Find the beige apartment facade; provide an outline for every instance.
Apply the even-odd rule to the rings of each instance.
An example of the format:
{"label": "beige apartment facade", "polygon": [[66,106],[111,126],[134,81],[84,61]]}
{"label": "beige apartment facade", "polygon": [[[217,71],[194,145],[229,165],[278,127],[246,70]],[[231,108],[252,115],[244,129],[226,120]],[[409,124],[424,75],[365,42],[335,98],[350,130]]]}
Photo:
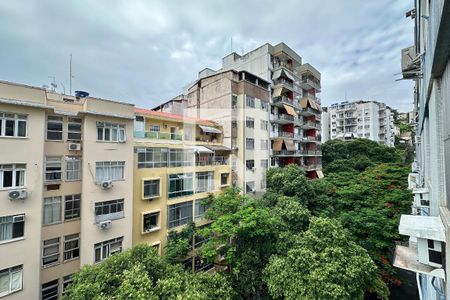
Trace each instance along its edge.
{"label": "beige apartment facade", "polygon": [[[10,299],[57,299],[70,281],[70,275],[79,270],[82,265],[96,263],[116,252],[132,246],[132,219],[133,138],[134,105],[89,97],[82,94],[76,97],[58,94],[37,88],[5,82],[0,82],[0,113],[2,117],[1,126],[8,130],[14,124],[13,133],[20,136],[0,136],[0,141],[3,145],[0,158],[2,187],[0,187],[0,197],[5,198],[0,207],[1,231],[0,252],[8,258],[0,262],[0,280],[7,283],[9,289],[0,290],[0,295]],[[9,181],[9,170],[13,171],[13,185]],[[24,225],[24,231],[20,232],[21,221]],[[21,233],[21,237],[10,238]],[[21,255],[19,251],[28,251]]]}

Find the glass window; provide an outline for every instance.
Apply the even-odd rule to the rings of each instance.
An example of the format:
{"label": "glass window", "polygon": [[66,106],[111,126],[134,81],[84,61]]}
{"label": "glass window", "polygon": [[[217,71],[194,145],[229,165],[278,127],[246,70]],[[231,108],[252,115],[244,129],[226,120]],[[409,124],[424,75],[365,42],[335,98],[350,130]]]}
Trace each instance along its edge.
{"label": "glass window", "polygon": [[23,283],[23,266],[19,265],[6,269],[0,270],[0,298],[14,292],[22,289]]}
{"label": "glass window", "polygon": [[104,122],[97,122],[97,140],[99,141],[114,142],[125,142],[126,140],[125,129],[125,125],[121,124]]}
{"label": "glass window", "polygon": [[63,286],[62,284],[63,294],[64,294],[69,284],[72,283],[73,280],[72,275],[74,274],[69,274],[71,275],[67,275],[63,277]]}
{"label": "glass window", "polygon": [[160,181],[159,179],[156,179],[152,180],[145,180],[143,183],[143,191],[144,199],[146,199],[158,197],[160,196]]}
{"label": "glass window", "polygon": [[253,150],[254,148],[254,139],[252,138],[246,138],[246,149],[249,150]]}
{"label": "glass window", "polygon": [[194,150],[180,149],[169,149],[169,167],[170,167],[193,166],[194,162],[194,159],[195,155]]}
{"label": "glass window", "polygon": [[123,161],[105,161],[103,162],[96,162],[96,180],[97,182],[101,182],[111,180],[123,180],[124,178],[124,170],[125,162]]}
{"label": "glass window", "polygon": [[268,101],[261,100],[261,109],[267,111],[268,111],[269,105]]}
{"label": "glass window", "polygon": [[143,232],[145,233],[153,231],[157,229],[159,229],[159,217],[160,213],[158,212],[154,212],[152,213],[148,213],[143,215]]}
{"label": "glass window", "polygon": [[259,141],[261,142],[261,150],[268,150],[268,140],[261,139],[263,140]]}
{"label": "glass window", "polygon": [[80,180],[81,178],[81,158],[79,157],[73,156],[69,156],[67,157],[66,158],[66,180],[71,181]]}
{"label": "glass window", "polygon": [[222,186],[227,185],[228,185],[228,183],[229,173],[222,173],[221,176],[221,184]]}
{"label": "glass window", "polygon": [[3,188],[9,188],[24,187],[25,183],[25,169],[26,165],[24,164],[10,164],[6,165],[0,165],[0,189]]}
{"label": "glass window", "polygon": [[59,295],[59,279],[58,279],[42,284],[41,289],[41,299],[44,300],[57,300]]}
{"label": "glass window", "polygon": [[167,167],[168,155],[168,149],[164,148],[137,148],[138,162],[138,168],[154,168]]}
{"label": "glass window", "polygon": [[0,241],[4,241],[22,237],[24,236],[24,231],[25,215],[23,214],[18,214],[20,215],[16,215],[6,216],[0,217]]}
{"label": "glass window", "polygon": [[249,128],[254,128],[254,118],[248,117],[246,117],[246,127]]}
{"label": "glass window", "polygon": [[196,175],[196,193],[206,192],[210,192],[214,190],[214,173],[215,172],[212,171],[208,172],[197,172]]}
{"label": "glass window", "polygon": [[95,203],[95,222],[97,223],[102,222],[108,220],[112,220],[119,219],[124,217],[124,199],[117,199],[119,200],[115,200],[99,202]]}
{"label": "glass window", "polygon": [[51,265],[59,262],[59,256],[60,238],[58,237],[59,238],[55,238],[43,241],[42,261],[42,265],[45,266]]}
{"label": "glass window", "polygon": [[232,108],[237,108],[238,104],[238,100],[237,95],[232,95]]}
{"label": "glass window", "polygon": [[62,170],[61,157],[57,157],[47,156],[46,159],[45,180],[48,181],[59,181],[63,178],[61,178]]}
{"label": "glass window", "polygon": [[81,194],[76,194],[74,195],[66,195],[65,198],[64,214],[64,218],[67,222],[67,220],[75,219],[80,217],[81,196]]}
{"label": "glass window", "polygon": [[79,251],[80,243],[80,238],[78,233],[76,234],[68,235],[64,237],[64,261],[74,259],[79,257],[80,249]]}
{"label": "glass window", "polygon": [[150,132],[160,132],[160,126],[158,125],[151,125],[150,128]]}
{"label": "glass window", "polygon": [[261,162],[261,168],[266,169],[268,168],[268,160],[266,159],[262,159]]}
{"label": "glass window", "polygon": [[268,121],[264,120],[260,120],[261,124],[260,123],[261,130],[263,130],[267,131],[269,127],[268,123],[269,125]]}
{"label": "glass window", "polygon": [[81,126],[82,120],[78,118],[69,118],[68,121],[68,127],[67,140],[78,141],[82,140],[81,139]]}
{"label": "glass window", "polygon": [[249,170],[253,170],[254,166],[255,168],[254,160],[246,160],[246,168]]}
{"label": "glass window", "polygon": [[62,140],[63,138],[63,117],[55,116],[47,116],[47,140]]}
{"label": "glass window", "polygon": [[0,112],[0,137],[27,137],[27,115]]}
{"label": "glass window", "polygon": [[168,198],[172,198],[184,196],[193,194],[193,173],[181,173],[179,174],[170,174],[169,177],[169,185]]}
{"label": "glass window", "polygon": [[255,98],[250,96],[246,95],[246,106],[248,107],[255,108]]}
{"label": "glass window", "polygon": [[250,181],[246,183],[246,193],[254,192],[255,190],[255,183],[254,181]]}
{"label": "glass window", "polygon": [[209,207],[209,205],[205,204],[205,199],[199,199],[195,200],[195,211],[194,215],[195,217],[195,221],[198,221],[203,219],[203,216],[206,211]]}
{"label": "glass window", "polygon": [[110,240],[95,244],[94,247],[94,260],[96,263],[101,261],[114,254],[122,252],[122,245],[123,237],[119,237],[119,238],[112,239]]}
{"label": "glass window", "polygon": [[61,197],[57,196],[59,197],[50,197],[44,198],[43,223],[44,225],[53,224],[61,222]]}
{"label": "glass window", "polygon": [[192,218],[193,212],[192,201],[187,201],[189,202],[178,203],[180,204],[169,205],[168,210],[168,228],[171,228],[183,225],[192,222]]}

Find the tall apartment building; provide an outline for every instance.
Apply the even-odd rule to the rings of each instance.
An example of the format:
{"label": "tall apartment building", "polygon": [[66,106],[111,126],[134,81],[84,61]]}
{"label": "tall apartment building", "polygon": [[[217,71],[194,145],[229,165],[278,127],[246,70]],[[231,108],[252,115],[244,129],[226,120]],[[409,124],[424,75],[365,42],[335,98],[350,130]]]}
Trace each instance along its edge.
{"label": "tall apartment building", "polygon": [[0,297],[7,299],[56,299],[62,294],[64,287],[70,280],[70,275],[79,270],[81,266],[98,262],[114,253],[131,246],[132,221],[133,135],[134,105],[89,97],[82,93],[75,97],[48,92],[44,89],[6,82],[0,82],[0,254]]}
{"label": "tall apartment building", "polygon": [[328,123],[330,126],[323,126],[322,142],[326,142],[328,137],[331,139],[352,140],[356,138],[364,138],[372,140],[388,146],[393,147],[395,140],[394,117],[392,109],[383,103],[372,101],[361,101],[335,103],[326,109],[327,112],[322,114],[322,118],[329,118],[322,123]]}
{"label": "tall apartment building", "polygon": [[[224,189],[230,186],[231,180],[230,154],[231,149],[223,145],[223,129],[215,122],[173,114],[144,109],[136,108],[135,133],[134,194],[133,221],[133,244],[145,243],[155,246],[160,254],[167,246],[168,230],[178,230],[184,225],[194,221],[197,226],[207,226],[208,222],[202,216],[207,208],[203,200],[211,195],[218,194]],[[198,256],[193,255],[184,262],[185,267],[189,267],[194,271],[206,270],[214,266],[202,263]],[[205,240],[201,237],[194,237],[192,248],[197,250]]]}
{"label": "tall apartment building", "polygon": [[419,294],[421,299],[447,299],[450,295],[450,286],[447,274],[450,267],[450,210],[450,56],[450,0],[434,1],[416,0],[415,7],[405,15],[412,18],[415,23],[415,45],[402,50],[402,68],[403,78],[415,80],[415,93],[414,106],[418,116],[418,122],[416,128],[416,160],[412,167],[412,172],[409,176],[409,185],[413,192],[412,215],[402,215],[399,226],[399,233],[409,237],[409,243],[405,245],[401,244],[396,247],[396,253],[394,263],[397,267],[416,272]]}

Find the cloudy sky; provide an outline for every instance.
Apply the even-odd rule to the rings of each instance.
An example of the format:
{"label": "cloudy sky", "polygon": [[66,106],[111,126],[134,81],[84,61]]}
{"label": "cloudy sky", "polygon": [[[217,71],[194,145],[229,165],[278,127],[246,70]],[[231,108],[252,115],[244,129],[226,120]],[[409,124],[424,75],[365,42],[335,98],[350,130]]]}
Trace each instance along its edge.
{"label": "cloudy sky", "polygon": [[233,50],[238,53],[249,51],[267,42],[274,44],[283,41],[322,73],[322,104],[327,105],[340,101],[362,99],[377,99],[403,111],[412,109],[412,82],[395,80],[400,72],[400,49],[413,44],[413,22],[403,16],[413,5],[413,0],[314,0],[254,1],[232,0],[215,1],[185,0],[160,1],[138,0],[80,0],[74,1],[46,0],[0,1],[0,79],[40,86],[51,83],[49,76],[55,76],[61,92],[63,84],[67,93],[69,89],[69,55],[73,54],[73,90],[79,89],[89,91],[93,96],[128,101],[144,107],[152,107],[180,93],[181,88],[196,78],[198,71],[206,67],[221,68],[221,58],[230,53],[230,39],[233,38]]}

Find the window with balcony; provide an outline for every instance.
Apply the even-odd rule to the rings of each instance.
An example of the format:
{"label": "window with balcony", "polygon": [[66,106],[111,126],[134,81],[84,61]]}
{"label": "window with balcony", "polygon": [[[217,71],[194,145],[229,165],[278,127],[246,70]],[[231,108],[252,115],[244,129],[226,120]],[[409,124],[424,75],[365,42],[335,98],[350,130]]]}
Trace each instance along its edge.
{"label": "window with balcony", "polygon": [[82,120],[78,118],[69,118],[68,121],[68,127],[67,136],[67,140],[74,141],[80,141],[81,139],[81,132]]}
{"label": "window with balcony", "polygon": [[208,172],[197,172],[196,175],[196,193],[206,192],[210,192],[214,190],[214,173],[215,172],[212,171]]}
{"label": "window with balcony", "polygon": [[246,149],[249,150],[254,150],[254,139],[252,138],[246,138]]}
{"label": "window with balcony", "polygon": [[4,112],[0,112],[0,137],[27,137],[27,115],[8,113]]}
{"label": "window with balcony", "polygon": [[24,232],[25,214],[16,214],[18,215],[13,215],[0,217],[0,242],[6,241],[14,239],[24,237]]}
{"label": "window with balcony", "polygon": [[41,299],[44,300],[57,300],[59,296],[59,279],[58,279],[42,284],[41,289]]}
{"label": "window with balcony", "polygon": [[138,162],[138,168],[154,168],[167,167],[168,155],[168,148],[137,148]]}
{"label": "window with balcony", "polygon": [[45,181],[49,182],[56,181],[61,181],[62,177],[62,166],[61,157],[49,156],[47,156],[45,162]]}
{"label": "window with balcony", "polygon": [[169,184],[168,199],[172,198],[184,196],[193,194],[193,173],[180,173],[178,174],[170,174],[169,177]]}
{"label": "window with balcony", "polygon": [[102,261],[112,255],[116,253],[118,253],[122,252],[122,247],[123,237],[119,237],[114,239],[108,240],[94,245],[94,259],[95,263],[101,262]]}
{"label": "window with balcony", "polygon": [[16,266],[0,270],[0,297],[2,297],[17,291],[21,290],[23,285],[23,265]]}
{"label": "window with balcony", "polygon": [[228,184],[229,173],[222,173],[221,176],[221,186],[229,185]]}
{"label": "window with balcony", "polygon": [[158,179],[154,179],[150,180],[144,180],[143,183],[143,193],[144,199],[150,199],[155,198],[160,196],[160,180]]}
{"label": "window with balcony", "polygon": [[78,258],[80,253],[80,236],[78,232],[77,234],[73,234],[65,236],[64,239],[64,261],[66,261]]}
{"label": "window with balcony", "polygon": [[160,229],[159,220],[160,216],[160,212],[158,211],[159,212],[155,212],[147,213],[143,214],[143,224],[142,230],[145,234],[146,233],[158,230]]}
{"label": "window with balcony", "polygon": [[103,162],[96,162],[96,181],[99,182],[107,181],[112,180],[112,181],[116,180],[123,180],[124,178],[124,172],[125,162],[123,161],[105,161]]}
{"label": "window with balcony", "polygon": [[81,194],[75,194],[73,195],[66,195],[65,197],[64,212],[64,220],[66,221],[80,218],[81,198]]}
{"label": "window with balcony", "polygon": [[195,221],[199,221],[203,219],[204,217],[205,212],[206,212],[210,205],[206,204],[205,201],[207,199],[199,199],[195,200],[195,214],[194,212]]}
{"label": "window with balcony", "polygon": [[59,238],[55,238],[43,241],[42,260],[42,266],[44,267],[52,265],[59,263],[60,245],[60,238],[58,237]]}
{"label": "window with balcony", "polygon": [[169,205],[168,210],[168,228],[171,228],[183,225],[192,222],[193,218],[193,212],[192,201],[187,201],[189,202],[178,203],[180,204]]}
{"label": "window with balcony", "polygon": [[81,179],[81,157],[77,156],[69,156],[65,158],[66,162],[66,180],[69,181],[76,181]]}
{"label": "window with balcony", "polygon": [[5,164],[0,166],[0,189],[7,188],[13,188],[24,187],[25,183],[25,172],[26,164]]}
{"label": "window with balcony", "polygon": [[254,118],[248,117],[246,117],[246,128],[254,128]]}
{"label": "window with balcony", "polygon": [[251,108],[255,108],[255,98],[248,95],[246,95],[246,106]]}
{"label": "window with balcony", "polygon": [[125,125],[121,124],[104,122],[97,122],[97,141],[112,142],[124,142],[126,141],[125,130]]}
{"label": "window with balcony", "polygon": [[63,140],[63,117],[57,116],[47,116],[47,140],[52,140],[59,141]]}
{"label": "window with balcony", "polygon": [[95,222],[98,223],[109,220],[113,220],[120,219],[124,217],[124,199],[119,199],[115,200],[105,201],[95,203]]}
{"label": "window with balcony", "polygon": [[62,197],[59,196],[55,197],[48,197],[44,198],[43,220],[43,224],[46,225],[54,224],[62,222],[61,221],[61,198]]}

